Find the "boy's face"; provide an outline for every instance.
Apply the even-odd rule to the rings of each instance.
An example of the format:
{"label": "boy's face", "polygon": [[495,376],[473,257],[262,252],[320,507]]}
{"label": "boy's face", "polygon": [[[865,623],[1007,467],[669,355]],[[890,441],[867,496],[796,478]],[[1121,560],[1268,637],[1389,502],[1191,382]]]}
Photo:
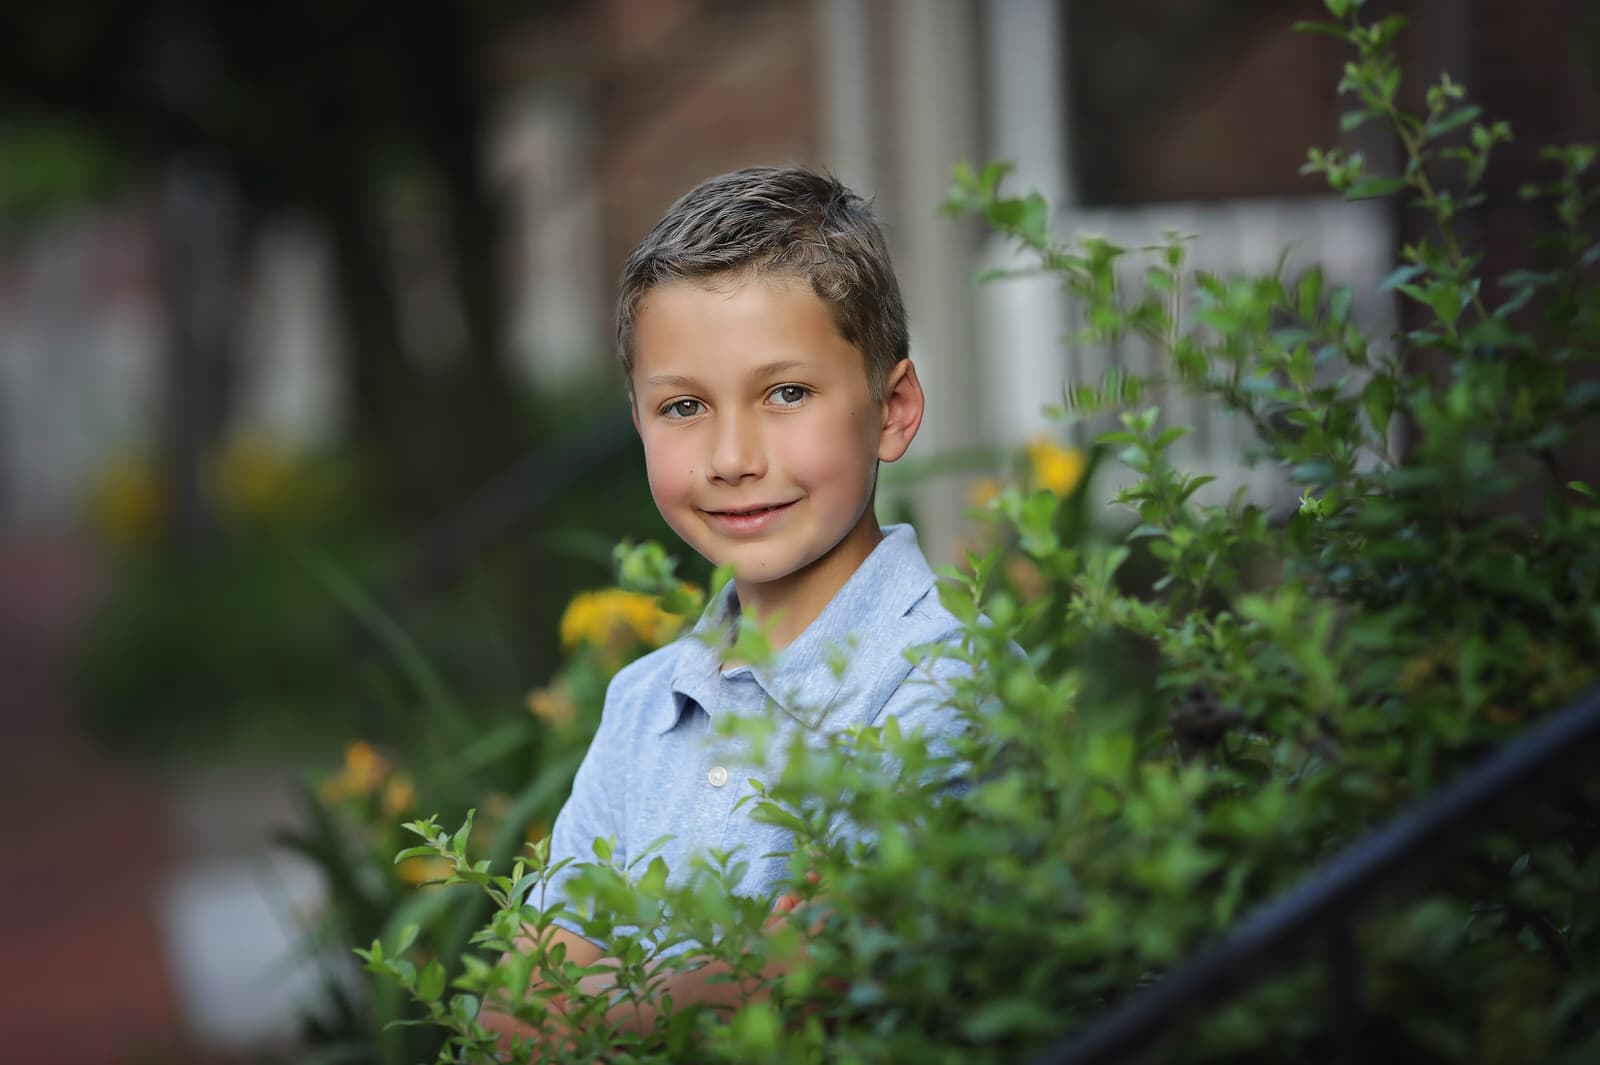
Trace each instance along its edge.
{"label": "boy's face", "polygon": [[647,292],[634,321],[634,418],[643,443],[653,501],[674,531],[715,565],[732,565],[742,603],[815,616],[882,537],[871,509],[878,460],[892,461],[902,455],[921,418],[922,395],[909,361],[896,366],[881,402],[872,400],[863,354],[839,334],[827,305],[799,279],[722,279],[670,282]]}

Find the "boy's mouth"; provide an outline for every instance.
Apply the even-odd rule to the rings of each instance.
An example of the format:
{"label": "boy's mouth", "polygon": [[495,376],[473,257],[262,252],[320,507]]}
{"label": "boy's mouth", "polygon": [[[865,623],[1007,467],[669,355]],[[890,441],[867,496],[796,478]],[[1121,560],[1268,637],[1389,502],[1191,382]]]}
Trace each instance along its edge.
{"label": "boy's mouth", "polygon": [[795,501],[781,503],[704,511],[710,520],[725,533],[740,534],[759,532],[793,506]]}
{"label": "boy's mouth", "polygon": [[791,505],[793,501],[789,502],[761,505],[739,508],[730,508],[707,511],[713,515],[731,517],[745,517],[772,512],[783,509]]}

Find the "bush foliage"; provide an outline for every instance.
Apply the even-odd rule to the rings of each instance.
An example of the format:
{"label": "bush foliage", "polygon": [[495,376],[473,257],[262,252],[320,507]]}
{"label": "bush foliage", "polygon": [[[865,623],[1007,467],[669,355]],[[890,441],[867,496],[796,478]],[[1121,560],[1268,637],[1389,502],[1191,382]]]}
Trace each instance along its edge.
{"label": "bush foliage", "polygon": [[[1348,197],[1399,195],[1433,223],[1380,287],[1408,303],[1407,327],[1395,337],[1366,336],[1352,310],[1361,295],[1329,285],[1319,270],[1233,278],[1192,274],[1176,234],[1146,250],[1055,237],[1042,198],[1003,193],[1004,166],[959,170],[949,206],[982,215],[1083,304],[1091,342],[1139,336],[1163,352],[1162,372],[1073,385],[1068,413],[1116,412],[1120,422],[1097,443],[1135,474],[1114,500],[1134,516],[1124,535],[1096,536],[1085,519],[1085,488],[1008,485],[985,505],[991,548],[946,575],[945,602],[968,623],[961,650],[974,672],[947,693],[970,727],[954,751],[935,752],[890,724],[832,737],[824,750],[796,748],[754,812],[795,832],[789,891],[805,901],[785,916],[727,889],[740,854],[713,854],[682,878],[647,856],[623,866],[599,840],[571,904],[533,905],[550,870],[538,844],[507,869],[473,848],[471,822],[448,832],[433,817],[407,825],[421,840],[401,857],[438,859],[446,881],[480,887],[493,912],[460,961],[434,956],[414,925],[364,950],[369,969],[398,981],[446,1036],[440,1061],[491,1061],[495,1047],[475,1018],[491,998],[552,1035],[537,1061],[1013,1061],[1084,1025],[1176,965],[1335,851],[1594,684],[1600,655],[1600,511],[1593,487],[1562,477],[1558,449],[1595,428],[1600,319],[1594,146],[1550,149],[1548,181],[1525,191],[1554,226],[1515,271],[1490,277],[1454,222],[1477,205],[1493,150],[1511,131],[1484,119],[1449,79],[1427,90],[1423,115],[1401,109],[1395,18],[1366,25],[1353,0],[1327,0],[1335,22],[1312,27],[1354,47],[1340,88],[1354,103],[1345,127],[1381,122],[1404,148],[1399,173],[1369,175],[1359,155],[1312,151],[1308,167]],[[1600,790],[1592,786],[1496,828],[1413,899],[1370,915],[1358,931],[1371,1039],[1396,1059],[1463,1062],[1592,1061],[1600,1054]],[[1319,970],[1306,967],[1199,1019],[1165,1054],[1174,1060],[1326,1060],[1334,1039]],[[1164,424],[1148,399],[1166,388],[1201,394],[1255,426],[1255,454],[1301,486],[1294,513],[1272,514],[1243,497],[1207,505],[1196,493],[1206,480],[1168,461],[1185,427]],[[619,1033],[603,1016],[618,1003],[658,997],[664,974],[721,959],[758,999],[730,1014],[670,1007],[645,1035]],[[520,929],[547,930],[558,911],[610,946],[617,963],[609,993],[585,992],[581,970],[545,944],[496,965]],[[634,583],[682,595],[660,550],[626,559]],[[790,975],[767,988],[760,974],[768,959],[787,959]],[[971,783],[958,798],[942,784],[955,772]]]}

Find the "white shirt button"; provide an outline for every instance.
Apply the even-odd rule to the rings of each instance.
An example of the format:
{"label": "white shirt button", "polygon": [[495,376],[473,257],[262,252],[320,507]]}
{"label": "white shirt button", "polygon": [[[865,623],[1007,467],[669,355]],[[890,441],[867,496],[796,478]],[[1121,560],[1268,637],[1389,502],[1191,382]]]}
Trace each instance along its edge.
{"label": "white shirt button", "polygon": [[718,765],[711,768],[708,773],[708,781],[713,787],[720,788],[724,786],[728,781],[729,775],[728,771],[725,767]]}

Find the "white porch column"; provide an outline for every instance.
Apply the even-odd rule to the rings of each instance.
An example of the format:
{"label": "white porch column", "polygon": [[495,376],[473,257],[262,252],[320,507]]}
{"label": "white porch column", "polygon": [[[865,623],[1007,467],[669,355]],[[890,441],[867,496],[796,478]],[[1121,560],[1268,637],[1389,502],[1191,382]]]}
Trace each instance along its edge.
{"label": "white porch column", "polygon": [[[1037,191],[1050,201],[1055,232],[1071,232],[1060,220],[1075,199],[1068,159],[1068,118],[1060,0],[1007,0],[983,5],[987,43],[989,159],[1011,161],[1016,167],[1003,186],[1015,196]],[[997,442],[1016,443],[1049,427],[1041,408],[1060,401],[1066,377],[1067,353],[1061,339],[1069,330],[1066,299],[1054,277],[995,281],[982,287],[980,298],[982,324],[979,357],[984,368],[986,435]],[[998,236],[987,239],[983,257],[989,266],[1017,266],[1012,247]]]}
{"label": "white porch column", "polygon": [[[974,38],[978,20],[969,0],[892,0],[889,11],[896,52],[892,130],[895,141],[897,184],[885,194],[885,212],[892,223],[890,237],[910,319],[911,353],[927,395],[927,411],[911,455],[924,458],[979,442],[983,377],[974,359],[974,277],[976,262],[976,224],[971,220],[953,220],[937,215],[954,163],[973,160],[978,149],[976,114],[978,88]],[[922,547],[935,565],[955,561],[967,501],[959,483],[941,478],[924,484],[913,496]]]}
{"label": "white porch column", "polygon": [[878,190],[875,144],[876,116],[873,76],[876,65],[868,0],[817,0],[818,85],[821,98],[821,147],[824,165],[848,187],[865,197],[872,198]]}

